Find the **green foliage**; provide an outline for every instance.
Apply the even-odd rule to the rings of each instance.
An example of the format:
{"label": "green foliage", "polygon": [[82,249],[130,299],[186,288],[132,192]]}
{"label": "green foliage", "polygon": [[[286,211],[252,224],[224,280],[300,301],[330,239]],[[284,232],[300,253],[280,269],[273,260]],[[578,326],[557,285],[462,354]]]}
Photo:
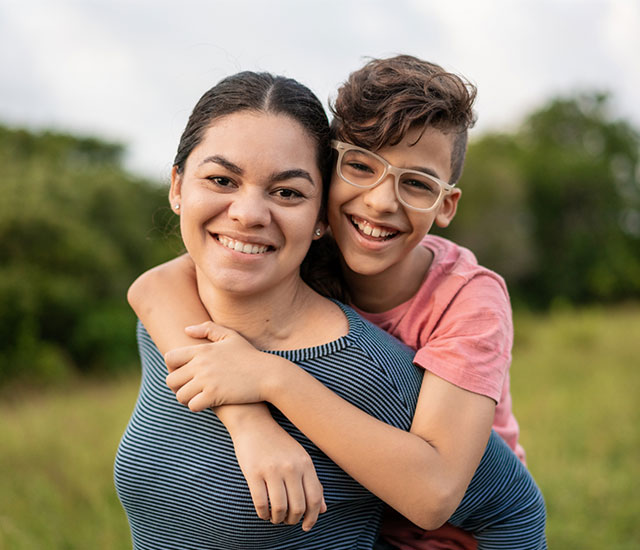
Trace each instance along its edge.
{"label": "green foliage", "polygon": [[[122,167],[123,146],[94,139],[49,132],[39,133],[0,127],[0,158],[3,170],[0,210],[0,384],[11,378],[45,381],[63,379],[78,369],[112,369],[135,362],[134,319],[123,299],[128,285],[142,271],[181,251],[164,187],[128,174]],[[481,262],[506,277],[514,302],[542,308],[558,302],[583,303],[640,298],[640,133],[629,124],[611,116],[607,95],[594,93],[554,99],[527,117],[521,126],[510,133],[488,133],[471,143],[461,187],[463,195],[455,221],[443,234],[472,249]]]}
{"label": "green foliage", "polygon": [[50,132],[39,134],[0,127],[0,161],[3,167],[3,199],[0,203],[0,323],[0,381],[16,377],[31,380],[57,378],[76,369],[97,368],[117,368],[135,361],[134,319],[125,301],[126,288],[141,271],[165,259],[178,248],[162,235],[165,228],[156,229],[157,219],[170,217],[164,188],[127,174],[121,167],[122,146]]}
{"label": "green foliage", "polygon": [[505,276],[516,299],[535,306],[546,306],[559,299],[574,303],[613,301],[640,296],[640,134],[626,122],[614,119],[609,111],[609,100],[606,95],[593,93],[566,98],[557,98],[529,116],[518,130],[510,134],[488,134],[471,143],[462,184],[463,195],[458,214],[447,235],[475,251],[481,261]]}

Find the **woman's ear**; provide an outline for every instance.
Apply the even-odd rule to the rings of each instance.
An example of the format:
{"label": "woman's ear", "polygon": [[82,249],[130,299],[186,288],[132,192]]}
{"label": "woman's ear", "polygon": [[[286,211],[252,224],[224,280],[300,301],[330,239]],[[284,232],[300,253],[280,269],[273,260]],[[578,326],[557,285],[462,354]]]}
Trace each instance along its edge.
{"label": "woman's ear", "polygon": [[454,187],[444,198],[438,210],[435,220],[436,225],[439,227],[444,228],[448,226],[455,215],[457,210],[457,205],[462,193],[460,189]]}
{"label": "woman's ear", "polygon": [[174,165],[171,172],[171,184],[169,192],[169,200],[172,210],[178,214],[179,214],[179,211],[181,203],[181,196],[182,174],[179,174],[178,167]]}
{"label": "woman's ear", "polygon": [[315,226],[313,236],[313,240],[315,240],[319,239],[324,235],[327,230],[327,223],[323,221],[318,221]]}

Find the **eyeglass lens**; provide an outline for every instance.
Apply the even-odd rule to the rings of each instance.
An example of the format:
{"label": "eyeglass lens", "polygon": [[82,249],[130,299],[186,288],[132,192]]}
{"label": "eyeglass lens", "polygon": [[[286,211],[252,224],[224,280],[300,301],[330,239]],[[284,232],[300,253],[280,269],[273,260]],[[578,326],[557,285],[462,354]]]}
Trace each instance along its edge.
{"label": "eyeglass lens", "polygon": [[[358,187],[369,188],[374,186],[382,180],[385,175],[386,167],[384,163],[375,156],[366,152],[357,150],[344,151],[340,166],[341,176],[349,183]],[[439,183],[433,180],[429,176],[413,171],[407,171],[399,174],[399,178],[396,189],[400,199],[410,206],[421,209],[427,209],[433,206],[438,199],[441,189]]]}

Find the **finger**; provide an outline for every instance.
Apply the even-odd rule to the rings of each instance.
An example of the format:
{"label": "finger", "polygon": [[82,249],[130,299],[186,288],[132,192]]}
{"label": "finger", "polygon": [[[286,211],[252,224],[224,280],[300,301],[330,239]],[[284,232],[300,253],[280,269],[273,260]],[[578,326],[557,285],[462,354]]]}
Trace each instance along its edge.
{"label": "finger", "polygon": [[209,394],[202,391],[190,399],[188,403],[189,409],[193,412],[199,412],[204,410],[208,408],[217,406],[221,404],[216,400],[212,398]]}
{"label": "finger", "polygon": [[168,387],[175,393],[183,386],[187,383],[192,380],[193,376],[190,369],[179,369],[172,372],[166,376],[165,380]]}
{"label": "finger", "polygon": [[271,481],[267,480],[267,488],[270,505],[270,514],[271,522],[275,524],[283,523],[287,513],[287,495],[285,485],[281,478]]}
{"label": "finger", "polygon": [[187,406],[191,400],[202,391],[202,389],[199,384],[198,384],[192,380],[187,383],[180,388],[176,393],[176,397],[179,402]]}
{"label": "finger", "polygon": [[253,478],[251,481],[247,480],[247,481],[254,507],[259,518],[265,520],[269,520],[270,518],[269,502],[268,497],[267,486],[262,478]]}
{"label": "finger", "polygon": [[208,321],[197,325],[187,326],[185,329],[186,334],[194,338],[207,339],[213,342],[218,342],[233,332],[226,328],[216,324],[212,321]]}
{"label": "finger", "polygon": [[297,524],[305,513],[306,507],[306,500],[302,480],[298,475],[296,477],[285,481],[285,486],[287,494],[287,500],[288,508],[285,520],[285,524],[293,525]]}
{"label": "finger", "polygon": [[319,514],[326,512],[326,504],[323,495],[323,488],[314,470],[312,474],[304,475],[302,481],[306,503],[306,510],[302,527],[303,531],[308,531],[314,526],[317,521]]}
{"label": "finger", "polygon": [[187,346],[174,349],[166,353],[164,357],[167,368],[172,371],[182,366],[191,360],[195,354],[196,346]]}

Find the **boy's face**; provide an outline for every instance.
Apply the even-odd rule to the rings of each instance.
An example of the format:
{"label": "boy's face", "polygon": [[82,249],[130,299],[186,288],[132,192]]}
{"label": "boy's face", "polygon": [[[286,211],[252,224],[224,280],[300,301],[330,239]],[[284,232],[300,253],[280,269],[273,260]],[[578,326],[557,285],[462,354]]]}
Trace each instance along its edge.
{"label": "boy's face", "polygon": [[[396,197],[394,179],[391,175],[371,189],[358,188],[344,181],[334,169],[329,195],[328,215],[332,233],[350,270],[361,275],[377,275],[409,262],[416,249],[434,222],[441,227],[446,227],[454,216],[461,191],[455,188],[445,196],[434,210],[426,212],[417,211],[403,206]],[[375,152],[396,167],[431,173],[441,180],[449,181],[451,174],[452,135],[430,127],[423,134],[417,143],[413,143],[419,135],[420,129],[411,130],[399,144],[385,147]]]}

